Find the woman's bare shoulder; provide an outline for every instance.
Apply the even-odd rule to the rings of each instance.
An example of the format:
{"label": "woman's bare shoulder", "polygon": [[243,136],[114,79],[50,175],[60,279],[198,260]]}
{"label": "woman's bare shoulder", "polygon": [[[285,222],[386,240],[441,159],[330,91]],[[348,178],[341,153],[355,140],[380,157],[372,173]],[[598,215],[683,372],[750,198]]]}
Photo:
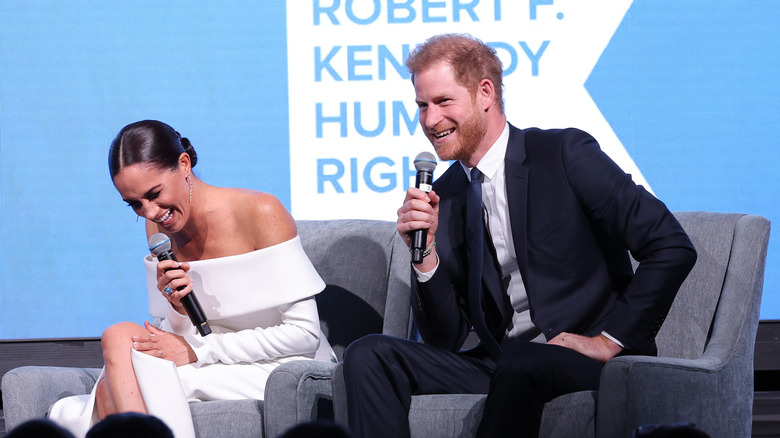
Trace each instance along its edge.
{"label": "woman's bare shoulder", "polygon": [[246,189],[225,189],[225,198],[231,199],[231,204],[241,228],[248,233],[248,238],[254,243],[255,249],[259,249],[274,245],[294,238],[297,234],[297,228],[291,215],[279,199],[268,193]]}

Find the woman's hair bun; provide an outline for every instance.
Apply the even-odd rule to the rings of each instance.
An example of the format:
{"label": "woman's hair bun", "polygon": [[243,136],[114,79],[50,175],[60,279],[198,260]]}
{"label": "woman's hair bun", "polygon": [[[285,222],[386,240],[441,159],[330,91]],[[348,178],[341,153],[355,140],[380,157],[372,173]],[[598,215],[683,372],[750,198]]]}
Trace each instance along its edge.
{"label": "woman's hair bun", "polygon": [[197,154],[189,140],[185,137],[181,137],[181,143],[184,150],[190,157],[191,163],[191,168],[194,168],[197,162]]}

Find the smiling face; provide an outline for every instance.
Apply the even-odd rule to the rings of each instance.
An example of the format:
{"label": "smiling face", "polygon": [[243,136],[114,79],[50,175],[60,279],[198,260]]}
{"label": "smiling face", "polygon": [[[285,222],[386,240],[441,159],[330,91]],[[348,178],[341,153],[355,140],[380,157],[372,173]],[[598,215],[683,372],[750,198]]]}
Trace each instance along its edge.
{"label": "smiling face", "polygon": [[115,186],[124,201],[140,216],[157,223],[170,232],[180,231],[186,223],[189,216],[191,207],[190,196],[190,185],[187,180],[189,173],[189,162],[187,154],[183,154],[184,158],[180,158],[180,165],[177,169],[162,168],[142,163],[134,164],[123,167],[116,175],[113,180]]}
{"label": "smiling face", "polygon": [[457,82],[451,67],[447,62],[439,62],[415,74],[414,84],[419,112],[420,124],[429,140],[442,160],[460,160],[466,163],[479,159],[489,145],[484,145],[487,128],[487,117],[482,106],[478,105],[479,94],[477,90],[471,90]]}

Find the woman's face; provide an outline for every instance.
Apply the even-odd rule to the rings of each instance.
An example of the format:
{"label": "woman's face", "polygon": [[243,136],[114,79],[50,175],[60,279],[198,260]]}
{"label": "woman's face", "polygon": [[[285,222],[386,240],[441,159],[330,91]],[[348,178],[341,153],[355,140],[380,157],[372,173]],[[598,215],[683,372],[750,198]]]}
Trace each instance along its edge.
{"label": "woman's face", "polygon": [[182,164],[175,170],[161,168],[141,163],[123,167],[114,177],[113,182],[123,199],[138,215],[157,223],[170,232],[175,232],[181,230],[186,222],[190,211],[190,185],[186,178],[189,174]]}

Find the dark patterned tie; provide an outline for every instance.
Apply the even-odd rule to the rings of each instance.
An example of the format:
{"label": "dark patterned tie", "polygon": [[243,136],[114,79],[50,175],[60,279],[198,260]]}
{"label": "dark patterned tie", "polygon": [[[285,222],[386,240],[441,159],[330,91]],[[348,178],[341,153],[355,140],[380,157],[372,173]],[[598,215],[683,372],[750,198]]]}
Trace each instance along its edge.
{"label": "dark patterned tie", "polygon": [[501,348],[489,331],[482,310],[482,280],[484,241],[484,229],[482,210],[482,200],[481,173],[475,166],[471,171],[471,180],[466,195],[466,237],[469,267],[468,272],[468,283],[470,318],[474,329],[491,357],[495,360],[500,356]]}

